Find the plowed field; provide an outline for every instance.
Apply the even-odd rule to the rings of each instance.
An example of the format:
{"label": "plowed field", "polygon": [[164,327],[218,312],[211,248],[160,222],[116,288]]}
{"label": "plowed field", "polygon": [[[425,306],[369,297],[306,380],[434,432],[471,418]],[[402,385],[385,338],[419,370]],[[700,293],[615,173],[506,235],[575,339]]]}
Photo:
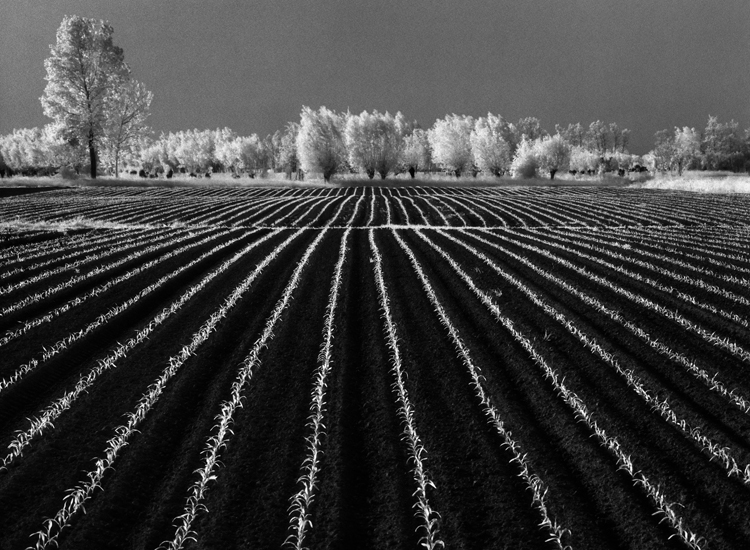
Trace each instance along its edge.
{"label": "plowed field", "polygon": [[684,548],[747,550],[750,540],[750,197],[602,188],[348,188],[344,189],[120,188],[93,187],[26,194],[4,193],[0,203],[0,375],[0,549],[219,549],[250,548],[371,549],[393,548],[638,550]]}

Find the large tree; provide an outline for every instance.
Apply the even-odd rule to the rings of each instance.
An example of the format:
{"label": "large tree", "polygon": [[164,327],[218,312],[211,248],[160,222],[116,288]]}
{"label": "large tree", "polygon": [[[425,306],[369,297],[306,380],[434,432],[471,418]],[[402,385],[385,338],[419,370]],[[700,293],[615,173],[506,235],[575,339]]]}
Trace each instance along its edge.
{"label": "large tree", "polygon": [[426,130],[419,128],[415,128],[411,133],[404,138],[401,154],[401,163],[407,170],[413,180],[417,170],[427,168],[431,161],[431,153]]}
{"label": "large tree", "polygon": [[487,118],[481,117],[477,119],[470,135],[470,141],[475,164],[484,172],[499,176],[503,175],[509,168],[511,160],[510,146],[503,137],[503,130],[506,125],[501,117],[488,113]]}
{"label": "large tree", "polygon": [[130,77],[130,70],[124,60],[123,50],[112,43],[113,28],[107,22],[75,16],[65,16],[57,32],[56,43],[51,46],[51,56],[45,60],[47,86],[41,99],[45,115],[51,118],[64,129],[68,140],[76,140],[88,147],[92,178],[96,177],[99,148],[112,115],[113,95]]}
{"label": "large tree", "polygon": [[535,144],[536,156],[538,160],[539,170],[550,173],[550,179],[554,179],[555,175],[558,171],[564,171],[568,169],[570,165],[571,155],[571,145],[559,134],[552,136],[546,136],[538,140]]}
{"label": "large tree", "polygon": [[610,137],[610,127],[605,123],[599,120],[590,123],[585,140],[585,145],[589,150],[597,153],[603,157],[608,150],[611,142]]}
{"label": "large tree", "polygon": [[571,123],[565,128],[559,125],[554,126],[556,133],[562,136],[565,141],[569,143],[573,147],[583,147],[585,143],[586,130],[579,122],[575,124]]}
{"label": "large tree", "polygon": [[672,133],[668,128],[655,133],[655,147],[649,154],[653,160],[653,169],[665,172],[671,170],[675,156],[675,148],[674,137]]}
{"label": "large tree", "polygon": [[679,175],[700,157],[701,137],[700,132],[695,129],[686,126],[681,129],[676,127],[674,131],[674,140],[673,164],[677,169]]}
{"label": "large tree", "polygon": [[278,166],[284,170],[288,179],[292,179],[292,174],[295,174],[296,179],[300,179],[301,174],[298,169],[299,165],[299,161],[296,142],[300,127],[299,123],[289,122],[286,126],[282,135],[278,152]]}
{"label": "large tree", "polygon": [[454,172],[457,178],[464,172],[471,169],[473,160],[470,136],[474,126],[474,119],[469,116],[461,116],[453,114],[437,120],[433,126],[428,132],[428,139],[433,155],[433,160],[445,170]]}
{"label": "large tree", "polygon": [[383,180],[387,177],[388,173],[396,169],[403,143],[406,122],[402,114],[398,112],[395,117],[388,113],[382,114],[374,110],[372,114],[365,111],[358,115],[348,115],[346,120],[344,136],[350,164],[362,172],[366,173],[371,180],[377,172]]}
{"label": "large tree", "polygon": [[110,115],[105,125],[102,143],[103,147],[114,163],[115,177],[119,177],[119,169],[121,153],[138,142],[148,131],[144,121],[150,114],[150,105],[154,95],[147,90],[143,84],[135,80],[130,80],[113,90],[109,97],[108,108]]}
{"label": "large tree", "polygon": [[321,172],[325,182],[329,182],[332,176],[346,163],[347,155],[343,137],[344,123],[343,117],[323,106],[316,112],[305,105],[302,110],[300,124],[296,140],[298,158],[302,168],[306,173],[313,172]]}
{"label": "large tree", "polygon": [[710,116],[707,125],[703,132],[701,148],[703,155],[703,167],[712,170],[736,170],[744,167],[743,142],[738,123],[733,120],[727,123],[720,123],[716,116]]}

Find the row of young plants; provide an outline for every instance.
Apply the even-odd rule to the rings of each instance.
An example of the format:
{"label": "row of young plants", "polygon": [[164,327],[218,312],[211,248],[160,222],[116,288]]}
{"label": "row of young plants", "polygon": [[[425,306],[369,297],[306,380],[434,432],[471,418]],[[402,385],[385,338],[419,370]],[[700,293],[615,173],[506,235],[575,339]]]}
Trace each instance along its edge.
{"label": "row of young plants", "polygon": [[[274,226],[283,226],[284,222],[294,217],[294,221],[288,223],[293,226],[297,225],[300,218],[308,214],[317,206],[323,203],[327,199],[314,197],[303,197],[301,198],[292,199],[294,206],[287,212],[280,217],[277,217],[277,212],[273,211],[254,223],[261,225],[267,223]],[[300,216],[298,212],[304,208],[306,208]],[[293,216],[297,213],[297,217]]]}
{"label": "row of young plants", "polygon": [[[3,247],[0,251],[0,266],[10,259],[14,259],[38,247],[48,246],[55,247],[59,241],[69,237],[65,232],[58,232],[42,226],[44,224],[26,222],[19,217],[6,216],[4,212],[0,220],[0,232],[2,232],[2,239]],[[73,236],[80,239],[81,234]],[[0,208],[4,205],[0,201]]]}
{"label": "row of young plants", "polygon": [[[578,232],[573,232],[574,239],[590,241],[599,246],[610,246],[624,248],[630,253],[634,252],[642,256],[655,259],[660,262],[665,262],[694,273],[701,277],[712,278],[727,283],[744,287],[750,282],[750,268],[741,266],[742,263],[750,263],[750,254],[739,246],[732,246],[725,242],[721,246],[719,250],[701,247],[700,243],[703,239],[684,240],[678,244],[682,249],[667,246],[651,245],[629,239],[624,240],[616,235],[583,235]],[[730,273],[718,272],[701,264],[710,263],[722,268]],[[727,262],[711,258],[710,255],[717,256],[731,261]],[[732,240],[742,239],[748,235],[738,234]],[[559,228],[558,232],[566,234],[565,228]],[[714,229],[713,234],[721,233],[721,229]],[[685,259],[696,260],[691,262]]]}
{"label": "row of young plants", "polygon": [[[244,359],[232,387],[230,399],[222,402],[220,406],[220,412],[214,419],[218,421],[212,428],[212,434],[208,439],[202,454],[204,458],[202,466],[193,472],[198,476],[189,489],[183,513],[175,518],[175,535],[171,541],[164,541],[158,548],[181,549],[188,540],[196,540],[197,534],[192,528],[197,515],[202,511],[208,511],[203,502],[210,483],[218,478],[215,471],[218,466],[221,452],[226,446],[230,437],[234,413],[242,404],[244,387],[253,375],[260,362],[260,353],[273,336],[273,330],[289,302],[312,255],[324,237],[326,232],[322,230],[309,246],[300,260],[281,297],[268,320],[261,336],[255,343],[251,351]],[[170,359],[170,376],[207,340],[218,324],[257,277],[260,272],[270,263],[285,246],[302,233],[299,229],[268,256],[235,290],[201,327],[194,335],[189,345],[185,346],[178,355]]]}
{"label": "row of young plants", "polygon": [[[694,225],[706,224],[710,225],[715,224],[717,220],[723,220],[734,225],[747,225],[748,220],[746,208],[742,199],[736,196],[732,197],[704,194],[693,196],[683,194],[657,193],[648,194],[648,203],[659,207],[663,212],[671,212]],[[633,208],[642,203],[636,202],[635,204],[629,203]]]}
{"label": "row of young plants", "polygon": [[[473,225],[465,217],[472,213],[481,225],[561,225],[570,226],[586,224],[600,224],[614,226],[652,225],[662,223],[654,217],[634,217],[638,214],[624,215],[623,208],[630,208],[627,202],[605,211],[597,204],[585,205],[585,200],[572,201],[572,197],[551,196],[540,199],[504,199],[498,194],[482,196],[458,195],[439,189],[431,193],[413,194],[432,208],[437,204],[439,211],[444,210],[462,225]],[[230,205],[222,205],[211,209],[207,204],[200,207],[191,206],[178,217],[184,222],[193,225],[225,224],[236,223],[240,225],[259,224],[257,218],[254,222],[249,221],[264,203],[266,213],[262,223],[273,222],[272,205],[264,202],[245,206],[235,202]],[[373,223],[377,207],[374,203],[378,194],[385,202],[386,226],[393,222],[387,217],[394,205],[410,223],[414,208],[405,205],[410,190],[376,189],[371,198],[371,215],[368,223]],[[288,205],[290,200],[313,195],[326,202],[320,194],[304,189],[293,191],[299,195],[289,195],[277,199],[278,205]],[[329,190],[327,197],[341,197],[358,192],[345,189]],[[666,208],[659,214],[662,222],[670,216]],[[172,220],[177,211],[173,207],[167,217]],[[148,220],[160,219],[151,213]],[[264,201],[269,197],[260,197],[259,201]],[[145,221],[139,216],[137,221]]]}
{"label": "row of young plants", "polygon": [[[211,434],[205,444],[202,454],[204,458],[201,467],[195,470],[196,478],[189,488],[183,511],[174,521],[175,531],[173,539],[162,542],[160,549],[179,550],[190,540],[197,541],[198,533],[192,528],[199,513],[207,513],[208,510],[203,502],[211,483],[219,479],[216,471],[220,464],[220,458],[233,433],[231,428],[236,410],[242,407],[246,385],[251,381],[254,374],[261,363],[261,353],[273,336],[273,332],[292,298],[312,255],[326,234],[325,228],[317,236],[307,249],[297,265],[266,323],[263,331],[243,360],[231,388],[231,396],[219,405],[220,413],[214,418],[217,422],[211,429]],[[303,230],[299,229],[295,235],[301,234]]]}
{"label": "row of young plants", "polygon": [[[64,503],[63,507],[58,513],[56,517],[46,521],[42,530],[35,534],[38,539],[37,546],[43,547],[56,542],[66,518],[70,519],[89,497],[91,493],[100,483],[102,477],[118,450],[135,429],[131,421],[138,418],[142,419],[143,413],[139,416],[135,413],[131,413],[128,425],[120,426],[116,431],[116,437],[109,441],[105,457],[97,461],[97,468],[88,474],[89,480],[70,492]],[[177,369],[201,343],[206,340],[227,309],[223,307],[222,314],[216,313],[196,332],[190,344],[182,349],[179,355],[170,359],[170,365],[164,372],[171,371],[170,377],[174,375]],[[283,305],[277,305],[275,312],[275,320],[271,323],[264,334],[263,342],[256,343],[256,356],[265,345],[267,341],[272,335],[271,331],[289,300],[295,286],[290,283],[285,294],[285,300]],[[251,279],[281,251],[286,245],[303,232],[304,228],[299,230],[283,243],[276,248],[246,281]],[[303,269],[318,242],[324,237],[320,234],[308,251],[295,272],[294,281],[299,281]],[[143,409],[144,404],[154,402],[154,389],[160,381],[167,382],[164,373],[161,378],[151,386],[138,405]],[[242,293],[236,290],[225,302],[224,306],[232,307],[228,305],[230,299],[236,301]],[[200,477],[193,489],[205,482],[210,481],[211,475],[207,477]],[[334,218],[340,214],[345,204],[341,204]],[[201,505],[198,501],[194,510],[196,513],[201,509]],[[226,401],[222,406],[222,411],[227,412]],[[262,240],[278,233],[277,229]],[[245,375],[252,375],[252,367]],[[352,219],[357,215],[356,208],[352,215]],[[176,537],[184,532],[178,529]],[[182,516],[176,519],[186,519]]]}
{"label": "row of young plants", "polygon": [[[710,344],[725,350],[746,363],[750,363],[750,351],[746,350],[740,343],[729,337],[722,337],[712,330],[697,322],[690,320],[679,312],[675,311],[640,294],[632,291],[616,283],[609,277],[599,275],[586,268],[570,264],[575,271],[590,280],[620,295],[652,312],[656,313],[697,335]],[[557,262],[559,257],[547,251],[530,245],[525,245],[528,249],[542,254]],[[598,263],[604,262],[601,258],[588,256]],[[609,266],[619,272],[623,269],[609,263]],[[578,252],[577,256],[582,257],[582,253]]]}
{"label": "row of young plants", "polygon": [[[53,285],[43,290],[27,294],[26,296],[0,309],[0,317],[6,316],[11,313],[18,311],[30,305],[50,297],[59,292],[101,274],[105,273],[129,262],[137,259],[144,254],[159,250],[166,246],[162,241],[152,245],[149,242],[156,240],[162,235],[167,233],[159,232],[156,236],[152,235],[150,240],[145,243],[141,242],[139,246],[144,247],[116,260],[112,262],[96,266],[87,271],[75,275],[59,283]],[[188,233],[189,231],[181,229],[180,234]]]}
{"label": "row of young plants", "polygon": [[[555,197],[539,199],[528,197],[521,205],[518,200],[512,203],[515,208],[523,208],[525,215],[531,217],[539,226],[556,225],[615,225],[624,224],[631,225],[645,222],[651,224],[653,220],[634,217],[623,216],[619,208],[615,213],[614,208],[603,209],[598,205],[588,205],[585,200],[577,200],[573,202]],[[533,218],[533,213],[539,212],[545,208],[548,209],[549,222]],[[558,218],[561,211],[571,212],[573,216],[568,223],[561,222]],[[495,200],[495,205],[500,201]]]}
{"label": "row of young plants", "polygon": [[5,201],[8,206],[7,215],[17,217],[22,219],[43,220],[48,223],[61,222],[79,217],[96,215],[105,221],[122,210],[132,208],[133,201],[116,196],[103,200],[93,200],[88,197],[74,196],[69,199],[61,197],[42,199],[24,204]]}
{"label": "row of young plants", "polygon": [[[0,338],[0,348],[5,345],[25,334],[32,329],[50,322],[63,314],[93,298],[101,295],[120,284],[133,278],[160,264],[189,250],[229,234],[232,230],[224,230],[213,234],[193,243],[180,246],[162,255],[105,282],[69,300],[63,304],[36,318],[19,321],[20,327],[6,331]],[[214,230],[208,229],[202,231],[195,231],[174,237],[170,242],[153,245],[155,251],[165,244],[174,246],[196,237],[200,237]]]}
{"label": "row of young plants", "polygon": [[565,385],[563,377],[554,369],[535,346],[531,338],[520,331],[509,317],[505,316],[490,294],[480,289],[474,281],[454,259],[432,241],[421,231],[415,231],[416,235],[437,252],[451,267],[492,315],[525,350],[533,362],[540,370],[542,375],[578,421],[585,425],[592,435],[610,454],[617,465],[617,469],[626,472],[636,487],[643,491],[655,509],[654,515],[661,516],[663,521],[667,521],[676,536],[689,548],[698,550],[704,547],[704,539],[691,530],[684,519],[677,510],[678,504],[670,500],[658,484],[649,479],[640,468],[637,468],[631,456],[626,453],[618,439],[608,434],[600,425],[583,400],[574,392]]}
{"label": "row of young plants", "polygon": [[421,225],[431,225],[424,212],[422,208],[418,205],[416,200],[411,197],[405,197],[404,200],[411,204],[413,209],[417,211],[418,214],[422,221]]}
{"label": "row of young plants", "polygon": [[347,227],[342,236],[338,257],[334,270],[324,319],[323,340],[317,360],[318,365],[313,375],[313,388],[311,393],[310,414],[308,418],[305,457],[300,468],[301,474],[298,480],[299,490],[290,498],[290,534],[284,543],[297,550],[304,550],[308,531],[313,527],[311,508],[316,495],[320,462],[325,434],[324,418],[326,413],[326,405],[328,381],[333,363],[333,349],[334,327],[342,280],[343,267],[346,260],[348,247],[347,243],[351,229]]}
{"label": "row of young plants", "polygon": [[[736,229],[724,226],[711,227],[710,232],[700,231],[693,227],[688,231],[681,231],[681,235],[672,235],[667,232],[622,231],[606,237],[614,239],[637,242],[640,247],[694,260],[725,269],[734,270],[745,264],[750,264],[750,247],[747,243],[750,236],[750,231]],[[747,270],[746,266],[740,269]]]}
{"label": "row of young plants", "polygon": [[[719,372],[699,363],[697,360],[677,351],[657,337],[649,333],[638,323],[628,320],[618,311],[606,306],[594,297],[582,291],[564,279],[542,269],[529,259],[516,255],[518,260],[539,275],[559,286],[585,303],[626,329],[657,352],[680,365],[709,388],[722,396],[743,412],[750,413],[750,400],[738,392],[721,379]],[[554,260],[561,265],[576,270],[578,266],[562,258],[553,255],[545,251],[505,237],[508,243],[533,252],[537,252]],[[495,243],[478,237],[475,232],[467,233],[474,238],[507,254],[508,250]],[[488,235],[495,236],[488,231]]]}
{"label": "row of young plants", "polygon": [[397,410],[403,429],[402,439],[406,443],[412,468],[412,473],[416,488],[414,493],[416,497],[415,514],[421,521],[419,528],[423,534],[419,544],[428,550],[444,546],[444,542],[439,538],[439,514],[429,504],[428,491],[436,488],[434,483],[429,477],[425,467],[426,451],[417,432],[414,416],[414,409],[409,398],[405,382],[405,374],[402,363],[400,349],[398,343],[399,337],[391,312],[390,302],[382,268],[382,258],[375,241],[373,230],[369,230],[368,235],[373,264],[373,270],[387,347],[390,349],[391,372],[394,378],[393,389],[396,396]]}
{"label": "row of young plants", "polygon": [[247,224],[262,225],[262,222],[254,221],[250,221],[255,218],[262,219],[267,219],[269,211],[271,216],[275,215],[278,209],[295,200],[287,198],[280,199],[276,198],[263,198],[254,201],[248,204],[245,203],[237,205],[234,203],[218,208],[207,209],[203,207],[204,212],[199,216],[193,219],[190,219],[191,223],[198,221],[209,224],[220,221],[222,223],[231,223],[236,219],[242,219],[243,223]]}
{"label": "row of young plants", "polygon": [[[137,333],[122,344],[121,342],[84,375],[79,380],[73,387],[34,416],[28,419],[29,427],[17,430],[15,436],[8,446],[10,451],[2,460],[1,468],[5,468],[18,457],[29,444],[46,430],[54,427],[53,421],[71,407],[81,394],[88,391],[102,374],[117,367],[117,362],[128,355],[132,350],[147,340],[156,329],[177,312],[191,299],[235,263],[263,243],[278,234],[279,230],[264,235],[246,246],[203,277],[199,282],[191,286],[169,305],[165,307],[145,324]],[[178,270],[182,271],[188,269],[224,248],[225,244],[222,242]],[[251,231],[247,235],[255,233]]]}
{"label": "row of young plants", "polygon": [[[192,527],[199,513],[208,511],[203,502],[210,483],[217,480],[216,470],[222,451],[226,446],[232,433],[231,428],[235,411],[242,403],[244,389],[261,363],[261,352],[273,335],[273,331],[289,303],[313,252],[343,208],[343,202],[334,216],[321,231],[300,260],[266,324],[264,330],[243,362],[233,385],[231,398],[220,405],[221,412],[215,417],[218,422],[212,429],[213,434],[208,439],[203,453],[205,458],[202,467],[194,472],[199,475],[190,489],[183,513],[175,518],[175,535],[171,541],[164,541],[159,548],[173,550],[181,549],[190,540],[196,540],[197,534]],[[298,481],[301,485],[300,491],[292,496],[290,508],[290,534],[285,543],[296,548],[301,548],[307,532],[311,526],[310,509],[315,493],[324,426],[323,421],[327,377],[331,367],[331,345],[333,337],[333,325],[348,237],[350,229],[346,229],[342,237],[324,322],[324,342],[318,359],[320,364],[314,375],[314,386],[312,394],[311,414],[308,418],[308,427],[312,432],[307,439],[307,454],[302,465],[302,474]],[[355,219],[362,198],[356,204],[350,220]]]}
{"label": "row of young plants", "polygon": [[139,223],[151,223],[157,220],[164,220],[166,214],[177,223],[184,223],[192,226],[239,226],[243,227],[272,225],[279,226],[278,219],[280,210],[297,202],[313,202],[306,210],[287,226],[293,227],[300,225],[302,219],[311,214],[313,210],[320,209],[324,210],[332,203],[324,197],[309,198],[304,196],[299,198],[261,198],[251,203],[242,203],[238,205],[234,202],[217,206],[198,205],[175,211],[173,206],[165,207],[164,212],[153,213],[144,206],[148,215],[144,216],[130,212],[121,213],[118,219],[126,220]]}
{"label": "row of young plants", "polygon": [[[708,225],[674,228],[649,228],[637,227],[617,228],[600,236],[615,242],[626,244],[636,244],[640,247],[695,259],[703,259],[707,253],[706,260],[712,263],[718,262],[717,258],[728,259],[746,263],[750,261],[750,247],[745,242],[750,233],[747,228],[733,226],[722,223]],[[729,264],[730,270],[735,265]],[[716,263],[721,266],[725,264]]]}
{"label": "row of young plants", "polygon": [[[606,250],[608,255],[620,259],[624,255],[608,250],[604,246],[618,247],[627,251],[629,255],[635,254],[696,273],[697,278],[679,274],[672,270],[657,267],[645,261],[634,258],[630,261],[641,266],[650,266],[649,269],[658,270],[668,273],[675,273],[675,278],[714,293],[722,294],[743,305],[750,305],[749,299],[720,288],[703,280],[708,278],[744,287],[750,280],[750,268],[741,266],[741,263],[750,263],[750,256],[743,253],[731,253],[731,249],[723,248],[723,252],[717,252],[686,242],[681,243],[683,247],[689,245],[689,250],[681,250],[666,246],[650,245],[639,242],[632,243],[632,239],[624,240],[615,236],[598,235],[594,237],[584,234],[556,229],[554,233],[561,236],[571,238],[578,242],[588,241],[601,250]],[[721,273],[699,264],[710,263],[731,273]],[[730,260],[729,262],[712,258],[711,254]],[[684,259],[694,260],[689,262]]]}
{"label": "row of young plants", "polygon": [[[315,227],[323,217],[326,210],[330,208],[332,211],[335,204],[335,201],[326,201],[321,209],[317,213],[314,218],[305,224],[308,227]],[[340,205],[335,214],[327,221],[323,225],[329,226],[337,217],[338,213],[342,212],[344,205],[352,198],[352,194],[342,201],[340,201]]]}
{"label": "row of young plants", "polygon": [[531,494],[532,506],[539,512],[541,519],[540,526],[546,530],[548,537],[547,542],[553,542],[561,550],[569,550],[570,546],[564,544],[563,539],[570,534],[570,530],[559,525],[550,514],[546,498],[548,488],[542,479],[535,473],[527,454],[522,452],[522,447],[512,436],[494,405],[489,394],[483,385],[481,371],[471,358],[468,348],[463,341],[457,329],[451,321],[428,279],[422,267],[413,252],[398,234],[396,230],[391,229],[393,237],[409,259],[410,263],[442,324],[446,330],[461,361],[467,369],[471,378],[471,385],[488,423],[503,441],[503,446],[514,456],[510,461],[517,464],[520,471],[518,475],[523,479]]}
{"label": "row of young plants", "polygon": [[492,197],[485,198],[481,197],[472,197],[468,200],[473,205],[479,204],[484,212],[492,213],[496,221],[495,223],[502,226],[517,225],[526,225],[528,220],[521,215],[527,215],[514,206],[512,207],[506,200],[496,199]]}
{"label": "row of young plants", "polygon": [[[168,384],[184,364],[202,344],[206,342],[215,328],[247,291],[260,274],[278,255],[286,247],[301,234],[300,230],[287,238],[265,257],[248,276],[243,279],[223,301],[221,305],[201,326],[192,336],[191,340],[178,353],[168,359],[168,364],[157,378],[147,389],[133,410],[126,414],[127,422],[114,429],[115,434],[108,442],[102,456],[95,459],[95,468],[86,473],[86,479],[67,492],[62,506],[53,517],[45,520],[42,529],[35,534],[37,539],[35,546],[29,548],[38,550],[56,545],[62,531],[72,523],[76,514],[82,510],[84,503],[91,499],[96,489],[102,489],[102,482],[108,470],[112,468],[122,449],[128,444],[129,440],[165,391]],[[260,241],[255,242],[250,247],[255,248]],[[277,232],[273,232],[265,236],[269,238]],[[250,250],[246,249],[239,254]]]}
{"label": "row of young plants", "polygon": [[[522,213],[526,216],[526,213],[521,211],[516,207],[511,208],[510,205],[502,201],[495,201],[492,199],[488,199],[472,197],[471,199],[464,199],[468,210],[480,218],[484,226],[488,225],[486,220],[477,212],[480,211],[491,217],[493,224],[498,224],[502,226],[508,226],[509,219],[513,224],[526,225],[527,220],[518,215]],[[533,222],[538,220],[534,217],[530,217]]]}
{"label": "row of young plants", "polygon": [[[143,245],[143,234],[121,236],[113,242],[95,247],[84,256],[56,267],[51,268],[13,283],[9,283],[4,286],[0,287],[0,296],[7,296],[28,286],[69,271],[77,272],[88,267],[88,265],[101,260],[106,260],[109,256],[137,248]],[[156,239],[160,238],[165,232],[160,231],[149,236]]]}
{"label": "row of young plants", "polygon": [[[236,200],[223,205],[210,207],[203,204],[193,205],[192,209],[200,213],[195,216],[190,217],[190,211],[183,212],[179,215],[184,219],[188,219],[191,224],[199,222],[205,224],[221,223],[226,224],[233,223],[237,220],[242,220],[243,225],[262,225],[266,220],[275,216],[279,208],[299,200],[311,198],[306,194],[299,197],[286,196],[278,197],[270,196],[260,197],[250,202],[243,201],[238,204]],[[317,202],[325,202],[322,197],[314,197],[322,200]],[[266,212],[265,216],[261,217],[262,212]]]}
{"label": "row of young plants", "polygon": [[[0,380],[0,393],[21,380],[30,372],[65,350],[73,344],[89,335],[97,329],[104,326],[137,303],[147,298],[151,294],[182,273],[197,262],[193,260],[175,270],[142,289],[126,300],[112,307],[78,330],[70,333],[50,346],[43,346],[41,353],[20,366],[8,377]],[[181,248],[181,252],[185,250],[214,240],[223,234],[216,234],[190,245]],[[222,242],[222,248],[229,246],[245,237],[246,235],[239,236]],[[164,256],[172,257],[175,255],[175,250]],[[32,323],[26,323],[23,328],[28,330]],[[163,261],[167,257],[163,257],[159,259]],[[70,307],[69,302],[64,305]],[[173,240],[170,245],[176,244]]]}
{"label": "row of young plants", "polygon": [[[632,370],[624,368],[616,353],[606,349],[582,327],[552,305],[542,296],[532,290],[521,281],[506,271],[482,252],[452,235],[444,234],[446,238],[459,245],[486,264],[498,275],[518,289],[538,307],[563,327],[587,350],[591,352],[614,370],[630,389],[646,404],[666,421],[675,427],[687,438],[691,440],[703,451],[707,454],[710,460],[715,460],[723,466],[729,476],[736,477],[746,484],[750,484],[750,464],[741,469],[734,457],[730,448],[725,446],[704,434],[700,427],[692,425],[673,410],[668,397],[661,397],[657,395],[664,390],[647,386]],[[496,246],[504,254],[518,261],[523,261],[521,257],[502,247]],[[471,235],[478,240],[488,243],[485,239]],[[591,303],[599,302],[592,298]],[[599,303],[599,310],[604,307]]]}
{"label": "row of young plants", "polygon": [[[26,232],[19,228],[15,228],[11,234],[9,229],[3,242],[3,250],[0,250],[0,266],[6,266],[18,261],[24,261],[62,249],[68,246],[80,246],[92,237],[86,233],[74,234],[60,233],[48,231],[42,231]],[[36,237],[36,235],[43,238],[29,241],[29,237]]]}
{"label": "row of young plants", "polygon": [[[544,232],[529,230],[535,236],[529,237],[537,242],[553,246],[576,256],[593,261],[631,279],[641,282],[665,293],[670,294],[692,305],[703,309],[716,316],[722,317],[746,328],[750,327],[747,319],[739,314],[721,309],[714,305],[657,280],[626,268],[623,264],[616,265],[603,258],[607,257],[640,267],[652,272],[663,278],[679,283],[683,283],[725,298],[736,304],[750,307],[750,300],[741,295],[699,278],[691,277],[646,261],[639,260],[631,252],[641,253],[631,249],[629,245],[625,245],[631,254],[622,254],[600,245],[610,243],[586,244],[584,237],[580,237],[575,233],[568,233],[557,230]],[[657,254],[644,253],[664,263],[673,263],[671,258]],[[595,252],[594,256],[566,245],[572,245]],[[593,242],[597,243],[597,239],[589,239]]]}
{"label": "row of young plants", "polygon": [[[495,225],[527,225],[531,224],[540,225],[547,225],[545,221],[538,217],[541,209],[528,209],[526,201],[520,202],[506,198],[499,198],[493,195],[483,196],[469,196],[457,197],[449,195],[441,196],[426,196],[431,200],[437,199],[444,203],[449,201],[471,215],[478,219],[482,226]],[[457,215],[464,226],[468,225],[463,216]],[[454,207],[454,213],[458,214]],[[555,223],[561,223],[559,219]]]}
{"label": "row of young plants", "polygon": [[[54,240],[54,245],[50,246],[51,242],[43,247],[35,247],[23,255],[20,250],[8,249],[9,259],[0,262],[1,267],[9,269],[0,274],[0,279],[10,277],[19,273],[41,269],[55,262],[65,261],[78,256],[85,254],[123,238],[123,234],[135,234],[138,230],[126,232],[119,230],[111,230],[102,235],[79,235],[76,239]],[[27,264],[20,266],[16,264]]]}

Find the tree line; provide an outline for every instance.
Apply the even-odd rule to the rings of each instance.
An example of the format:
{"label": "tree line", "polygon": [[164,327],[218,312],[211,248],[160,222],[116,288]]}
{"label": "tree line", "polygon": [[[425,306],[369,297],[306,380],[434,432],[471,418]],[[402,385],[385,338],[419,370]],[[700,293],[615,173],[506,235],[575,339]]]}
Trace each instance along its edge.
{"label": "tree line", "polygon": [[143,176],[204,175],[225,171],[236,177],[263,175],[268,171],[286,172],[288,178],[317,173],[328,182],[336,173],[357,173],[370,178],[408,172],[412,178],[419,172],[440,170],[460,177],[467,174],[524,177],[554,176],[561,172],[596,174],[642,170],[681,171],[685,169],[750,170],[750,129],[741,132],[736,122],[722,123],[712,116],[703,132],[688,127],[656,132],[654,149],[643,157],[628,153],[630,130],[598,120],[587,126],[578,123],[555,127],[553,135],[545,130],[537,117],[522,118],[514,124],[493,113],[481,118],[452,114],[437,120],[428,130],[403,115],[365,111],[360,114],[302,107],[299,122],[289,122],[284,128],[262,138],[256,134],[242,136],[228,128],[161,133],[157,138],[146,124],[153,96],[142,83],[134,79],[121,49],[113,43],[113,28],[106,22],[69,15],[63,19],[45,66],[47,83],[41,101],[45,115],[53,120],[43,128],[21,129],[0,137],[0,174],[50,175],[62,170],[119,176],[122,166]]}

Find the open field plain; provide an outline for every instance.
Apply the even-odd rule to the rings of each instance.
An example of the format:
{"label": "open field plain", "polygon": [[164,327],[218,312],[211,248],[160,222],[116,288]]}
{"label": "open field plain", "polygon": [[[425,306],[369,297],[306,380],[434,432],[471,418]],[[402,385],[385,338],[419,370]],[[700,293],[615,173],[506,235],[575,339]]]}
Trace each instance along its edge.
{"label": "open field plain", "polygon": [[383,549],[387,548],[643,550],[681,548],[748,549],[750,541],[750,197],[607,188],[256,188],[89,188],[0,192],[0,549],[234,549],[238,548]]}

